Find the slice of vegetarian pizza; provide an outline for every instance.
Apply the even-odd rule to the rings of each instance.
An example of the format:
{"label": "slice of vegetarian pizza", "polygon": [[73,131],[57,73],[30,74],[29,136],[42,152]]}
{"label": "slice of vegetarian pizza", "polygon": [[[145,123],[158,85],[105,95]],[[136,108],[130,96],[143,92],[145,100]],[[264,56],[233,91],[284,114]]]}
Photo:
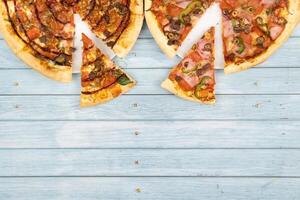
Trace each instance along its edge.
{"label": "slice of vegetarian pizza", "polygon": [[221,0],[221,6],[223,18],[223,36],[225,65],[225,73],[231,73],[240,71],[261,63],[276,51],[290,35],[297,24],[300,14],[300,0],[241,0],[237,1],[229,0]]}
{"label": "slice of vegetarian pizza", "polygon": [[162,87],[168,90],[178,96],[188,100],[199,102],[206,104],[211,104],[215,103],[215,93],[214,89],[215,85],[214,66],[215,46],[215,30],[212,26],[209,31],[205,33],[201,39],[197,42],[178,65],[174,68],[172,70],[168,78],[162,83]]}
{"label": "slice of vegetarian pizza", "polygon": [[103,103],[113,99],[126,92],[133,88],[136,83],[133,79],[122,70],[97,48],[94,44],[86,35],[82,34],[83,48],[83,55],[81,71],[81,83],[82,87],[81,92],[81,105],[82,107],[95,105]]}
{"label": "slice of vegetarian pizza", "polygon": [[143,11],[143,0],[82,0],[76,1],[72,0],[74,1],[74,11],[79,14],[82,18],[89,26],[92,31],[110,47],[111,47],[117,56],[121,57],[125,57],[131,49],[136,41],[141,30],[143,23],[144,16]]}
{"label": "slice of vegetarian pizza", "polygon": [[0,30],[3,36],[13,51],[19,57],[30,66],[44,75],[52,79],[64,82],[69,82],[72,78],[72,71],[71,64],[73,48],[74,27],[73,16],[73,10],[58,1],[42,0],[37,1],[31,0],[2,0],[0,3]]}
{"label": "slice of vegetarian pizza", "polygon": [[148,27],[156,41],[163,51],[171,58],[175,56],[177,50],[181,45],[189,33],[206,10],[210,7],[214,0],[145,0],[145,14]]}

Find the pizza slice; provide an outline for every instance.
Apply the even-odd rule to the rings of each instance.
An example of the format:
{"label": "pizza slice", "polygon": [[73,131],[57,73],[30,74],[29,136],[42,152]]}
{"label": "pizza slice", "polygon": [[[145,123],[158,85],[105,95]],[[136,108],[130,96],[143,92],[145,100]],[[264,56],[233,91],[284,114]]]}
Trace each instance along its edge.
{"label": "pizza slice", "polygon": [[175,56],[177,50],[181,45],[189,33],[196,24],[200,18],[205,12],[212,4],[215,0],[145,0],[145,14],[148,27],[154,38],[160,47],[164,52],[167,56],[171,58]]}
{"label": "pizza slice", "polygon": [[177,66],[173,68],[168,77],[162,84],[161,86],[171,92],[178,96],[188,100],[199,102],[206,104],[215,104],[215,93],[214,89],[215,85],[214,66],[215,46],[215,28],[211,27],[203,36],[192,48]]}
{"label": "pizza slice", "polygon": [[121,57],[125,57],[131,49],[135,43],[138,37],[142,27],[143,23],[144,16],[143,11],[143,0],[113,0],[109,1],[105,0],[80,0],[74,4],[74,11],[79,14],[82,18],[89,26],[93,33],[94,33],[108,45],[114,51],[117,56]]}
{"label": "pizza slice", "polygon": [[81,73],[81,106],[83,107],[90,106],[103,103],[113,99],[126,92],[133,88],[137,81],[134,80],[122,70],[97,48],[94,44],[86,35],[82,34],[83,48],[82,62]]}
{"label": "pizza slice", "polygon": [[243,0],[238,1],[226,0],[221,0],[222,17],[223,25],[223,36],[225,65],[225,73],[231,73],[241,71],[261,63],[274,53],[290,35],[297,24],[300,14],[300,0]]}
{"label": "pizza slice", "polygon": [[64,82],[69,82],[72,78],[72,70],[71,65],[73,49],[74,26],[72,9],[57,1],[41,0],[37,1],[31,0],[26,1],[22,0],[2,0],[0,3],[0,30],[3,36],[15,54],[31,67],[46,76],[52,79]]}

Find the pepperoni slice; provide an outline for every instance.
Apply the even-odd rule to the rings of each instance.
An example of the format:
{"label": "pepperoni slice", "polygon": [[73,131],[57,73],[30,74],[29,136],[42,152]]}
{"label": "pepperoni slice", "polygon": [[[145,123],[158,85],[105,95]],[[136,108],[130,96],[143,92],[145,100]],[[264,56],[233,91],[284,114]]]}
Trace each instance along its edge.
{"label": "pepperoni slice", "polygon": [[46,0],[39,0],[35,2],[35,6],[37,11],[37,14],[41,22],[44,26],[48,28],[48,32],[49,30],[53,35],[67,39],[73,38],[74,30],[72,25],[66,25],[56,20],[56,19],[52,13],[47,5]]}
{"label": "pepperoni slice", "polygon": [[46,2],[52,13],[55,18],[60,22],[64,24],[68,23],[72,23],[73,21],[73,9],[71,7],[67,6],[64,5],[64,4],[57,0],[46,0]]}

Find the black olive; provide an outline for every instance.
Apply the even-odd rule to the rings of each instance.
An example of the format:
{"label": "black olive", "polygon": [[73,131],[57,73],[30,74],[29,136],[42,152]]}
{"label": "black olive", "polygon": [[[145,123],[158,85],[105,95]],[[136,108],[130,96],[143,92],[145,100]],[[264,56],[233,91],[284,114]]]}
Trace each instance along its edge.
{"label": "black olive", "polygon": [[230,54],[225,58],[228,59],[230,61],[234,61],[235,59],[235,55],[236,54],[232,53]]}
{"label": "black olive", "polygon": [[228,9],[224,9],[223,12],[224,17],[225,16],[229,16],[230,15],[230,11]]}
{"label": "black olive", "polygon": [[177,40],[173,40],[172,39],[168,40],[168,43],[166,44],[171,45],[178,45],[179,43],[179,41]]}
{"label": "black olive", "polygon": [[256,39],[256,44],[258,47],[263,48],[264,42],[265,42],[265,38],[262,36],[258,37]]}
{"label": "black olive", "polygon": [[116,42],[110,41],[106,43],[108,47],[112,47],[116,44],[114,43]]}
{"label": "black olive", "polygon": [[231,13],[232,17],[237,17],[238,15],[238,11],[235,10]]}
{"label": "black olive", "polygon": [[181,27],[181,24],[179,20],[171,20],[171,24],[170,25],[173,30],[179,31]]}
{"label": "black olive", "polygon": [[170,31],[166,32],[165,33],[168,39],[173,40],[178,40],[180,38],[179,34],[174,32],[168,32]]}
{"label": "black olive", "polygon": [[183,79],[179,76],[176,76],[175,79],[178,83],[179,82]]}
{"label": "black olive", "polygon": [[252,13],[254,10],[255,9],[251,6],[250,5],[247,9],[248,11]]}
{"label": "black olive", "polygon": [[212,47],[211,43],[208,43],[204,45],[204,51],[212,51]]}
{"label": "black olive", "polygon": [[184,22],[185,25],[189,25],[191,22],[191,17],[189,15],[185,15],[183,18]]}
{"label": "black olive", "polygon": [[107,30],[106,29],[103,33],[105,37],[109,37],[111,33]]}
{"label": "black olive", "polygon": [[114,7],[118,9],[118,13],[123,16],[125,16],[128,12],[128,7],[127,9],[126,5],[123,4],[118,2],[119,3],[115,3],[114,6]]}
{"label": "black olive", "polygon": [[88,77],[88,80],[91,81],[93,81],[96,77],[96,72],[92,71],[92,73],[91,71]]}
{"label": "black olive", "polygon": [[261,17],[257,17],[256,19],[256,23],[260,25],[261,25],[265,22],[263,22],[263,18]]}
{"label": "black olive", "polygon": [[104,14],[103,17],[104,21],[108,24],[110,22],[110,18],[108,14]]}
{"label": "black olive", "polygon": [[277,24],[281,25],[285,25],[287,22],[287,20],[285,18],[281,17],[277,20]]}

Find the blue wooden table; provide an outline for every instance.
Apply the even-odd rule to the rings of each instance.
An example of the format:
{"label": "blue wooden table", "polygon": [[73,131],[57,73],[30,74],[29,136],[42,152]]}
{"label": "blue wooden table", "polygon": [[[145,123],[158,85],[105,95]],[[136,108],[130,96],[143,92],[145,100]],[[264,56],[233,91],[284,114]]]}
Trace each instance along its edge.
{"label": "blue wooden table", "polygon": [[129,93],[105,105],[84,109],[79,109],[79,75],[75,75],[74,80],[71,84],[61,84],[44,78],[26,66],[13,55],[2,38],[0,40],[0,199],[8,200],[23,199],[29,200],[38,199],[80,200],[93,199],[152,200],[161,199],[192,200],[235,199],[250,200],[254,199],[279,200],[300,200],[300,26],[280,50],[266,62],[259,67],[237,74],[225,76],[221,69],[217,70],[217,104],[213,106],[205,106],[180,100],[159,87],[171,68],[179,59],[170,60],[160,51],[145,26],[134,49],[126,59],[117,59],[117,62],[136,78],[138,85]]}

